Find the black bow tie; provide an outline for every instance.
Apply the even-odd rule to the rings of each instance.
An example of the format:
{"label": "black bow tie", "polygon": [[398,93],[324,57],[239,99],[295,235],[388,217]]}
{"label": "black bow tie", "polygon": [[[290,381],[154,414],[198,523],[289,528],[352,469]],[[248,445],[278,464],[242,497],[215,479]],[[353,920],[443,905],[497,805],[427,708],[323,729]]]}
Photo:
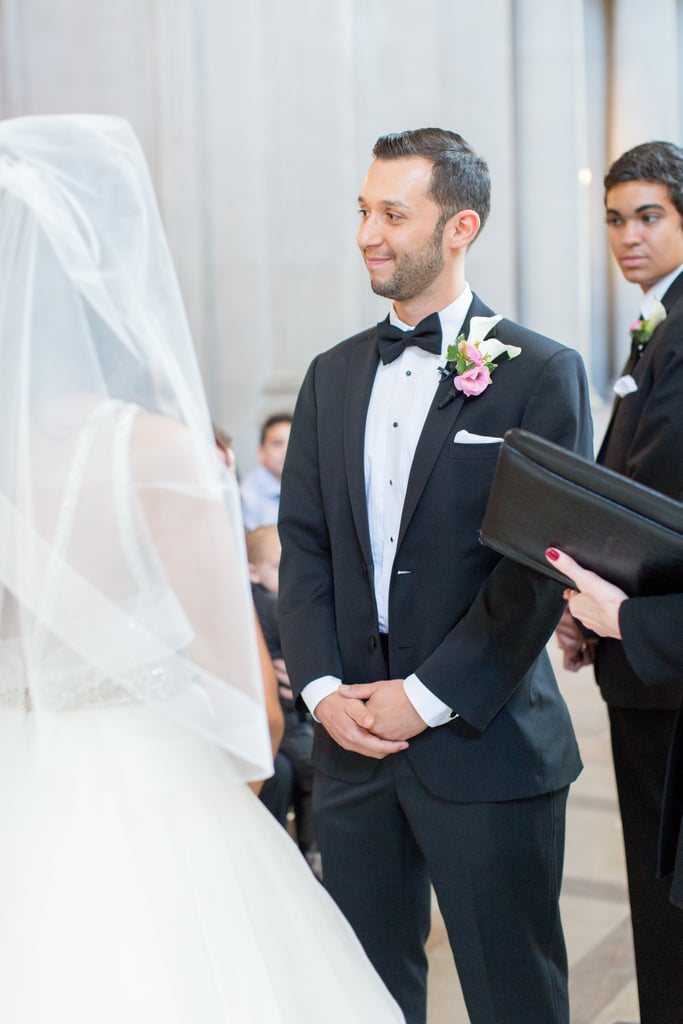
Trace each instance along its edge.
{"label": "black bow tie", "polygon": [[378,336],[378,351],[383,364],[388,364],[397,358],[407,346],[415,345],[438,356],[441,352],[442,339],[441,322],[437,312],[431,314],[418,323],[413,330],[404,331],[392,325],[388,319],[381,322],[377,325]]}

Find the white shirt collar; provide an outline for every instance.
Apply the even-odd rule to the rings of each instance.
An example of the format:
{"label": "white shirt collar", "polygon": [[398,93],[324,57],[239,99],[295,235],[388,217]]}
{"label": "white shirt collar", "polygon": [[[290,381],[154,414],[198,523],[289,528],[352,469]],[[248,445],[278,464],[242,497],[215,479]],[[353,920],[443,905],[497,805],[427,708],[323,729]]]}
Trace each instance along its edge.
{"label": "white shirt collar", "polygon": [[[465,287],[457,299],[439,312],[442,330],[442,350],[440,358],[445,358],[447,347],[454,343],[461,329],[473,298],[472,292],[469,285],[465,282]],[[403,330],[411,330],[413,325],[406,324],[400,320],[392,306],[390,313],[390,320],[391,324]]]}
{"label": "white shirt collar", "polygon": [[666,293],[673,282],[683,271],[683,263],[680,266],[658,281],[643,296],[640,305],[642,315],[644,319],[648,318],[651,312],[653,302],[655,298],[661,300]]}

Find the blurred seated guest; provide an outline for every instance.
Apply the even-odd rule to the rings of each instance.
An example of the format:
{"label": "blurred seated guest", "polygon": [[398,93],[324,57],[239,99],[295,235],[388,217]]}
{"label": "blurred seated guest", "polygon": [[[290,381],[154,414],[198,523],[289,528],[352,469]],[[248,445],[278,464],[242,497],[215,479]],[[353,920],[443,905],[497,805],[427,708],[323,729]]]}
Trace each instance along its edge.
{"label": "blurred seated guest", "polygon": [[282,785],[278,786],[279,759],[283,757],[289,761],[291,774],[291,804],[294,808],[297,844],[316,874],[320,874],[320,860],[312,804],[313,770],[311,759],[313,739],[313,725],[309,713],[296,709],[281,649],[277,613],[278,576],[281,548],[276,525],[267,525],[247,533],[247,549],[253,598],[267,647],[272,659],[279,686],[280,701],[284,715],[284,735],[272,779],[267,781],[261,793],[261,800],[284,825],[290,802],[288,798],[284,821],[282,815]]}
{"label": "blurred seated guest", "polygon": [[259,464],[245,476],[240,488],[244,521],[246,530],[253,530],[260,526],[277,523],[281,484],[281,477],[291,428],[292,416],[288,413],[278,413],[269,417],[262,426],[258,454]]}
{"label": "blurred seated guest", "polygon": [[[284,717],[278,694],[278,684],[272,660],[263,635],[258,614],[254,608],[254,614],[259,660],[263,684],[264,701],[274,767],[273,774],[263,780],[249,781],[250,788],[259,796],[266,786],[273,792],[291,791],[291,770],[283,756],[278,752],[284,733]],[[275,782],[279,768],[280,776]],[[284,775],[287,781],[282,781]]]}
{"label": "blurred seated guest", "polygon": [[[594,573],[583,568],[566,554],[550,548],[545,555],[553,565],[576,583],[578,590],[567,589],[565,593],[572,615],[586,627],[601,636],[620,639],[632,669],[645,685],[657,685],[680,681],[683,676],[683,593],[630,598],[620,589]],[[661,824],[659,851],[659,874],[666,875],[673,873],[670,895],[671,902],[683,910],[683,714],[679,711],[670,752]]]}
{"label": "blurred seated guest", "polygon": [[287,817],[292,801],[293,779],[293,769],[290,759],[280,748],[284,733],[284,715],[279,693],[279,683],[269,648],[265,640],[260,618],[255,606],[256,623],[264,685],[265,702],[273,756],[273,774],[263,781],[250,784],[252,789],[258,794],[262,802],[284,828],[287,823]]}
{"label": "blurred seated guest", "polygon": [[292,764],[287,756],[278,750],[273,759],[273,774],[268,778],[255,790],[258,794],[261,801],[281,825],[286,828],[288,816],[292,801],[293,775]]}
{"label": "blurred seated guest", "polygon": [[[256,794],[260,794],[265,789],[273,803],[281,809],[281,818],[283,825],[289,808],[292,783],[292,769],[286,757],[278,752],[284,731],[284,719],[278,692],[278,685],[272,660],[264,640],[259,618],[255,610],[255,622],[263,682],[265,701],[274,767],[273,774],[265,780],[250,782],[249,785]],[[234,475],[236,467],[232,438],[214,422],[211,423],[215,443],[219,456]]]}

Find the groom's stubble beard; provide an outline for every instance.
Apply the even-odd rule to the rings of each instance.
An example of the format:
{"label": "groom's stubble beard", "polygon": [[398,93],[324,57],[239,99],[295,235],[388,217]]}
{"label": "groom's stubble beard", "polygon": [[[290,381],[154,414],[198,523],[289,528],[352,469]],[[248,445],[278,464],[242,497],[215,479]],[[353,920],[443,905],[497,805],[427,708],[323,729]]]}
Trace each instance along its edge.
{"label": "groom's stubble beard", "polygon": [[396,260],[394,272],[388,280],[384,281],[371,280],[371,288],[377,295],[397,301],[408,301],[423,293],[438,277],[444,266],[442,247],[443,224],[439,223],[431,237],[420,250],[397,256],[390,249],[390,254]]}

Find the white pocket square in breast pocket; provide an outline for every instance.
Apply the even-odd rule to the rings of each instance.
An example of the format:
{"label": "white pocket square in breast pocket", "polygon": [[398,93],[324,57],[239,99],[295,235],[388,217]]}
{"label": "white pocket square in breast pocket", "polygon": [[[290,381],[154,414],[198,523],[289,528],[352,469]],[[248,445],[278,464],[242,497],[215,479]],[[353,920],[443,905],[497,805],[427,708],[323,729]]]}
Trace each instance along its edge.
{"label": "white pocket square in breast pocket", "polygon": [[619,378],[613,385],[613,391],[617,396],[622,398],[638,390],[638,385],[635,380],[631,375],[626,375]]}
{"label": "white pocket square in breast pocket", "polygon": [[459,430],[455,435],[453,439],[453,443],[464,444],[487,444],[502,443],[504,438],[493,436],[481,435],[470,432],[466,430]]}

